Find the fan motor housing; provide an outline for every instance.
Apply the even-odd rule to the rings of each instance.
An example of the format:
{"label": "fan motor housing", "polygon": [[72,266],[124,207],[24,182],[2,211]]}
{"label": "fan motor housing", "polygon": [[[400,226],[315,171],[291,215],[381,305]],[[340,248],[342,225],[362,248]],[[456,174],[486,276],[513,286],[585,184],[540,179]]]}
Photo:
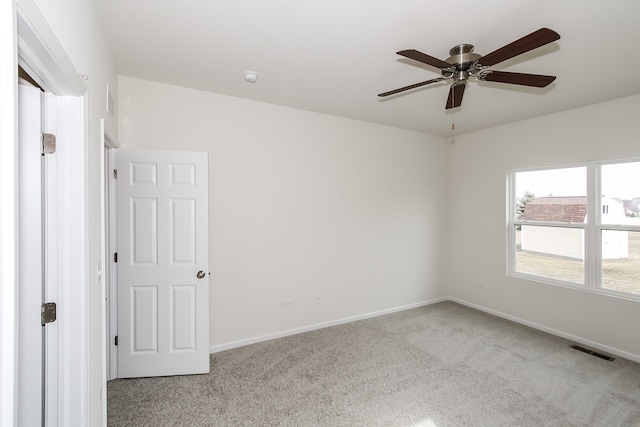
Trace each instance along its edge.
{"label": "fan motor housing", "polygon": [[482,56],[478,54],[473,52],[474,46],[470,44],[462,44],[454,46],[450,49],[449,53],[451,56],[444,61],[455,66],[459,70],[468,69],[471,64],[481,58]]}
{"label": "fan motor housing", "polygon": [[482,56],[473,52],[474,46],[470,44],[462,44],[454,46],[450,49],[449,53],[451,56],[444,61],[452,65],[455,70],[449,69],[442,69],[442,75],[446,78],[454,78],[454,84],[464,84],[468,79],[470,75],[476,75],[478,68],[474,65]]}

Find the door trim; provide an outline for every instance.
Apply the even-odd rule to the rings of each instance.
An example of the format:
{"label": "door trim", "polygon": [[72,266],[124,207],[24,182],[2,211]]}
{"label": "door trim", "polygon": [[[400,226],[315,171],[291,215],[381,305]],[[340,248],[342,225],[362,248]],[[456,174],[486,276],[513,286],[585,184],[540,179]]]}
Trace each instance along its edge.
{"label": "door trim", "polygon": [[[59,99],[59,117],[68,119],[67,133],[64,145],[58,144],[58,220],[54,226],[58,227],[58,288],[59,307],[75,307],[58,313],[60,337],[56,370],[59,377],[56,420],[47,420],[50,425],[86,425],[88,406],[88,366],[87,283],[88,247],[88,175],[86,163],[86,150],[88,113],[86,99],[87,88],[33,0],[15,0],[15,10],[12,2],[2,2],[11,4],[12,55],[4,50],[7,46],[2,44],[3,56],[12,58],[8,65],[12,68],[12,86],[8,85],[9,78],[1,80],[3,93],[11,93],[17,88],[17,71],[19,65],[46,91],[65,98]],[[17,378],[6,380],[2,378],[2,392],[3,402],[1,424],[6,425],[16,425]],[[11,190],[2,194],[3,211],[6,199],[14,217],[3,219],[2,226],[11,225],[16,229],[15,202],[17,195],[17,182],[11,180]],[[13,120],[13,135],[8,135],[3,132],[2,136],[12,136],[13,146],[2,152],[15,158],[18,143],[15,131],[17,124],[17,100],[14,95],[8,117]],[[18,324],[13,324],[14,337],[6,347],[17,357],[15,339]],[[6,260],[16,265],[17,259],[8,258],[3,245],[2,260],[3,269]],[[7,296],[16,298],[17,293],[15,276],[12,288],[7,291]],[[9,240],[15,253],[19,242]],[[9,366],[3,362],[3,371]],[[6,105],[2,102],[3,116]],[[3,72],[10,69],[2,67]],[[13,366],[19,362],[13,360]]]}
{"label": "door trim", "polygon": [[73,96],[81,96],[86,93],[87,88],[68,56],[43,17],[33,0],[16,0],[17,30],[18,63],[44,90],[58,95]]}
{"label": "door trim", "polygon": [[17,221],[18,169],[17,164],[18,144],[17,71],[18,67],[15,49],[16,43],[16,27],[14,1],[2,1],[0,5],[0,55],[3,59],[0,63],[0,134],[0,180],[0,237],[0,343],[0,371],[0,425],[9,426],[16,426],[17,410],[17,382],[18,362],[17,351],[18,343],[17,298],[18,294],[17,279],[18,275],[17,256],[18,249]]}

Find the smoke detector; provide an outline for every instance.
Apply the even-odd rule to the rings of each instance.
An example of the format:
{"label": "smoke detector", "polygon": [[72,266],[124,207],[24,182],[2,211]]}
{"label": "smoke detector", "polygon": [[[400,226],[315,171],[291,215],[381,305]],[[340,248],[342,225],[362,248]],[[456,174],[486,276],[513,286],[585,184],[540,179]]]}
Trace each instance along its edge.
{"label": "smoke detector", "polygon": [[250,71],[246,71],[244,74],[244,78],[247,82],[254,83],[256,82],[258,78],[258,74],[256,72]]}

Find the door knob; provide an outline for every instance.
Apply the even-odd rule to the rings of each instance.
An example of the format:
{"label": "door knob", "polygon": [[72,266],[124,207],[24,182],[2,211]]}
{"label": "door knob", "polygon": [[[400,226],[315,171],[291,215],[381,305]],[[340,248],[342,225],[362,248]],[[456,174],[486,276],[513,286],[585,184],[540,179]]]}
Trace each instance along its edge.
{"label": "door knob", "polygon": [[200,279],[204,278],[205,276],[205,272],[201,270],[197,272],[197,278]]}

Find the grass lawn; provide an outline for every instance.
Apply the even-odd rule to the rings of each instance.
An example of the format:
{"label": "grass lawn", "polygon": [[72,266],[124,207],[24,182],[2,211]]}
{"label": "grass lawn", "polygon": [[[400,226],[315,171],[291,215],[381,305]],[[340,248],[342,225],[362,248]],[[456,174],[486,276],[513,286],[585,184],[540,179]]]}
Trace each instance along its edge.
{"label": "grass lawn", "polygon": [[[518,272],[534,274],[540,276],[582,284],[584,283],[584,263],[580,260],[566,258],[550,255],[520,251],[520,246],[519,242],[520,232],[517,232],[517,245],[516,268]],[[602,271],[602,288],[633,294],[640,295],[640,232],[628,232],[629,258],[603,260]],[[630,220],[640,220],[634,218]]]}

